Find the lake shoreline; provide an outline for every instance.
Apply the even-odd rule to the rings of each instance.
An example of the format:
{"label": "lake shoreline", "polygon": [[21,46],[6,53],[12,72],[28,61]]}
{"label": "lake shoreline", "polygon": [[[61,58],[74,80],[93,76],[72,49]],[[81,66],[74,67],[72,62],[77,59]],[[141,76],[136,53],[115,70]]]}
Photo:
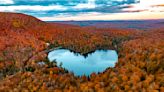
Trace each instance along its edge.
{"label": "lake shoreline", "polygon": [[95,72],[96,73],[102,72],[106,70],[107,68],[111,67],[115,67],[115,65],[118,60],[118,55],[116,51],[114,50],[95,50],[95,51],[91,53],[86,56],[84,56],[79,53],[75,53],[71,51],[68,49],[56,49],[56,50],[49,52],[48,57],[49,61],[51,62],[55,61],[56,62],[58,67],[61,67],[68,70],[69,72],[73,72],[75,75],[80,76],[85,75],[89,76],[91,74]]}

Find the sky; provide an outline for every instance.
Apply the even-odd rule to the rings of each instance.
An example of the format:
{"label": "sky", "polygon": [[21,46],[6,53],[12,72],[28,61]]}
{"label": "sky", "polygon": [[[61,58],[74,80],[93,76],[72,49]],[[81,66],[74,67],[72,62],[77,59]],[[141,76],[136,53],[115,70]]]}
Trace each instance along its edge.
{"label": "sky", "polygon": [[164,0],[0,0],[0,12],[12,12],[23,13],[34,16],[42,20],[47,21],[59,21],[78,20],[132,20],[151,19],[164,19]]}

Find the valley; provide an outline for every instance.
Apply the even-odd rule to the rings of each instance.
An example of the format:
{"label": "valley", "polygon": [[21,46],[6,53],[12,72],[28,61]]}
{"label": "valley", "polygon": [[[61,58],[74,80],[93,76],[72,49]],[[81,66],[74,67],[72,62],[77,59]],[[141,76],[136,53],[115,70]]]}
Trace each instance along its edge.
{"label": "valley", "polygon": [[[153,28],[147,28],[146,31],[143,29],[129,29],[121,27],[119,28],[113,28],[103,27],[105,24],[104,25],[98,22],[96,25],[103,26],[101,27],[97,27],[88,25],[84,27],[82,26],[64,23],[50,22],[45,22],[38,19],[32,16],[27,15],[18,13],[14,13],[0,12],[0,91],[12,91],[17,92],[21,91],[44,92],[49,92],[53,91],[58,92],[78,92],[76,91],[85,92],[139,92],[153,92],[163,92],[164,90],[164,48],[164,26],[160,21],[160,26]],[[56,62],[49,62],[48,55],[47,51],[57,47],[61,47],[83,55],[93,52],[97,50],[115,50],[118,55],[118,62],[112,67],[108,67],[105,71],[97,73],[91,73],[90,77],[86,76],[76,76],[71,72],[57,65]]]}

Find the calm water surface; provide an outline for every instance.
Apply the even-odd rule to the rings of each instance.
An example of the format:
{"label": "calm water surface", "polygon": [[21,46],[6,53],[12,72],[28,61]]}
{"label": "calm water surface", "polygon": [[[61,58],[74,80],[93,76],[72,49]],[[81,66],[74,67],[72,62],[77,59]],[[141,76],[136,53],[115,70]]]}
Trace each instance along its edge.
{"label": "calm water surface", "polygon": [[91,73],[96,72],[94,73],[103,72],[106,68],[110,67],[114,67],[116,62],[118,61],[118,56],[115,50],[97,50],[94,52],[90,54],[89,53],[87,57],[85,57],[81,55],[70,51],[71,50],[63,49],[57,49],[59,50],[55,50],[49,53],[48,57],[50,61],[56,60],[58,67],[62,62],[62,67],[73,73],[78,76],[85,75],[89,76]]}

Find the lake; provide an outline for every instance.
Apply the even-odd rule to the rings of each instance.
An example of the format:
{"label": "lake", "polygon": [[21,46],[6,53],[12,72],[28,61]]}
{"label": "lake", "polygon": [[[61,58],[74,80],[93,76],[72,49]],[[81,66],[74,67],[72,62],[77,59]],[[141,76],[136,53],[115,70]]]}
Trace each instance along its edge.
{"label": "lake", "polygon": [[64,49],[58,49],[53,51],[48,54],[48,58],[51,62],[55,60],[56,60],[57,64],[57,66],[61,66],[60,65],[62,62],[62,67],[66,69],[70,72],[72,72],[77,76],[87,75],[88,77],[91,73],[95,72],[96,73],[105,71],[108,67],[114,67],[116,62],[118,61],[118,56],[116,51],[114,50],[96,50],[95,52],[91,53],[86,56],[81,55],[77,53],[71,52],[70,50]]}

